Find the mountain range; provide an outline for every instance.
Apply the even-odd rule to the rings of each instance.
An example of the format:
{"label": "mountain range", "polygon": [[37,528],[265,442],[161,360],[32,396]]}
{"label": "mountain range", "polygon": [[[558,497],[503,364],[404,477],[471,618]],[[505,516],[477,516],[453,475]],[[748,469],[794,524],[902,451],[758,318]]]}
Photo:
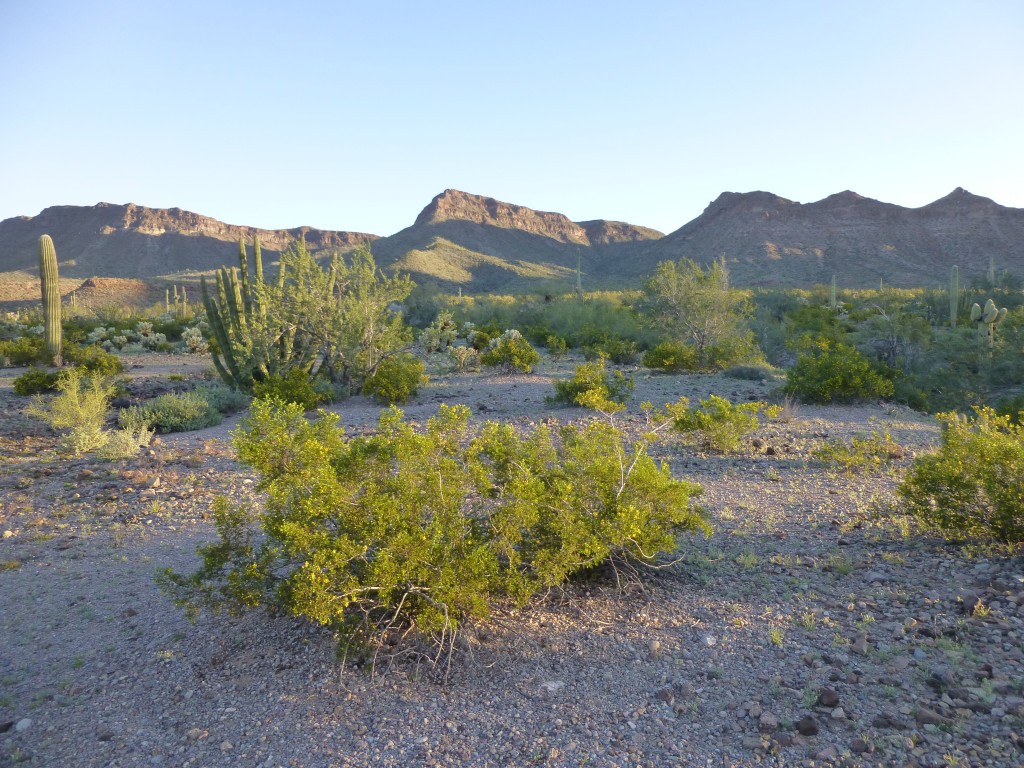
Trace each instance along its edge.
{"label": "mountain range", "polygon": [[367,242],[381,267],[410,274],[416,282],[472,292],[571,289],[579,266],[585,290],[634,287],[662,261],[688,258],[705,263],[724,257],[736,286],[807,286],[829,282],[834,274],[843,287],[904,286],[939,286],[956,263],[964,280],[984,274],[990,266],[1024,276],[1024,209],[1006,207],[960,189],[921,208],[905,208],[844,191],[805,205],[767,192],[723,193],[696,218],[667,235],[649,228],[612,220],[572,221],[566,216],[450,189],[434,197],[409,227],[389,236],[299,227],[285,231],[233,225],[180,209],[155,209],[137,205],[53,206],[33,217],[23,216],[0,221],[0,284],[18,285],[37,286],[36,242],[42,233],[50,234],[56,245],[61,276],[72,286],[88,278],[132,278],[146,283],[193,282],[223,264],[236,263],[238,239],[259,236],[267,264],[300,236],[314,253],[345,252]]}

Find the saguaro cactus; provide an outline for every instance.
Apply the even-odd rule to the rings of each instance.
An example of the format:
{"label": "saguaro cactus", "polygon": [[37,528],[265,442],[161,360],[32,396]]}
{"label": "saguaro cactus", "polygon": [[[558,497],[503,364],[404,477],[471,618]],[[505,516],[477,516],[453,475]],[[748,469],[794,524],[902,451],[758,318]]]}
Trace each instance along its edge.
{"label": "saguaro cactus", "polygon": [[990,297],[983,308],[977,303],[973,304],[971,310],[971,320],[978,325],[979,338],[985,340],[990,348],[994,346],[995,334],[995,326],[1001,323],[1006,317],[1008,313],[1007,308],[997,308],[994,302]]}
{"label": "saguaro cactus", "polygon": [[951,272],[949,291],[949,311],[950,327],[955,328],[957,324],[959,305],[959,283],[958,266],[953,265]]}
{"label": "saguaro cactus", "polygon": [[62,365],[61,346],[62,339],[61,316],[61,303],[56,253],[52,240],[49,235],[43,234],[39,240],[40,277],[45,333],[45,346],[47,354],[54,366]]}

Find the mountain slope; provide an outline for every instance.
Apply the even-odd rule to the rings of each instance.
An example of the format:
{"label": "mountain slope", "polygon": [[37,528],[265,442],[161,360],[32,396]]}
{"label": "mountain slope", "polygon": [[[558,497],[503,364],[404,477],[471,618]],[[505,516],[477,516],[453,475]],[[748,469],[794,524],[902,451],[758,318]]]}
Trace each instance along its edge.
{"label": "mountain slope", "polygon": [[1008,208],[959,188],[942,199],[915,210],[881,202],[846,191],[805,205],[765,192],[723,193],[698,217],[649,247],[645,266],[649,267],[661,260],[687,257],[707,263],[724,254],[736,285],[804,286],[828,282],[834,274],[842,286],[876,287],[881,279],[887,285],[930,286],[939,284],[955,263],[967,279],[983,275],[992,257],[997,268],[1024,275],[1024,209]]}
{"label": "mountain slope", "polygon": [[95,206],[58,206],[47,208],[35,217],[16,217],[0,222],[0,272],[9,276],[35,277],[38,273],[37,240],[42,233],[50,234],[56,244],[61,278],[115,277],[148,279],[175,279],[211,271],[224,264],[237,263],[237,242],[241,236],[251,245],[254,235],[260,237],[265,259],[272,260],[292,242],[304,236],[310,250],[350,250],[361,243],[374,240],[377,236],[360,233],[327,231],[304,227],[285,230],[264,230],[246,226],[229,225],[214,219],[178,209],[154,209],[132,204],[122,205],[101,203]]}
{"label": "mountain slope", "polygon": [[598,220],[575,223],[561,213],[544,212],[449,188],[437,196],[420,212],[412,226],[375,242],[372,249],[379,264],[410,273],[417,282],[434,282],[450,288],[459,287],[475,291],[523,291],[544,281],[559,281],[565,290],[574,281],[578,261],[588,288],[617,287],[622,284],[622,265],[645,244],[664,236],[655,230],[614,221]]}

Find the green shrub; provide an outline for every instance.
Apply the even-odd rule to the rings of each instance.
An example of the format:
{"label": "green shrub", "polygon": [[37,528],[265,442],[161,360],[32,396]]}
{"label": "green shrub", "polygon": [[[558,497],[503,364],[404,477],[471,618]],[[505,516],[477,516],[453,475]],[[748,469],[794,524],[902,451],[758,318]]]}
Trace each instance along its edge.
{"label": "green shrub", "polygon": [[928,526],[951,538],[974,537],[993,537],[1003,542],[1016,543],[1024,541],[1024,441],[1024,428],[986,407],[978,407],[972,419],[950,413],[938,415],[944,426],[940,449],[935,453],[918,458],[897,491],[908,504],[908,511]]}
{"label": "green shrub", "polygon": [[380,361],[375,371],[365,380],[362,393],[373,396],[377,401],[390,405],[406,403],[411,397],[415,396],[420,388],[428,383],[428,378],[424,373],[425,367],[423,362],[410,353],[399,353]]}
{"label": "green shrub", "polygon": [[0,366],[5,366],[19,367],[44,362],[45,358],[45,345],[42,337],[22,336],[13,340],[0,341]]}
{"label": "green shrub", "polygon": [[436,660],[452,652],[459,627],[468,620],[485,618],[495,603],[510,598],[520,603],[573,575],[611,559],[645,563],[676,548],[679,534],[709,528],[692,501],[700,486],[676,479],[646,453],[646,443],[628,446],[621,431],[608,421],[563,429],[557,438],[543,426],[525,434],[509,425],[489,423],[478,429],[469,426],[467,406],[442,406],[419,432],[394,407],[381,414],[378,433],[346,440],[333,413],[307,422],[299,406],[259,399],[235,440],[240,460],[258,471],[267,496],[264,513],[219,499],[214,509],[219,540],[200,548],[203,564],[191,577],[164,570],[160,584],[191,611],[225,604],[240,611],[265,604],[339,629],[344,642],[384,643],[417,636],[433,640]]}
{"label": "green shrub", "polygon": [[696,349],[680,342],[669,341],[660,343],[652,349],[647,351],[643,356],[642,362],[645,367],[660,370],[669,373],[677,373],[687,371],[694,371],[699,368]]}
{"label": "green shrub", "polygon": [[730,378],[751,381],[759,381],[766,382],[774,380],[779,372],[777,369],[767,365],[737,365],[725,369],[722,374]]}
{"label": "green shrub", "polygon": [[530,373],[540,358],[539,354],[518,331],[512,329],[504,332],[501,336],[491,339],[486,350],[481,353],[480,359],[482,364],[489,367],[500,367],[504,373],[511,373],[515,371]]}
{"label": "green shrub", "polygon": [[262,381],[258,381],[253,384],[253,398],[277,398],[286,402],[297,403],[306,411],[311,410],[328,401],[329,397],[322,391],[317,389],[314,382],[306,370],[299,368],[291,368],[285,375],[275,374]]}
{"label": "green shrub", "polygon": [[38,396],[26,410],[29,414],[44,420],[54,429],[67,430],[61,438],[61,448],[77,455],[102,448],[109,441],[109,433],[104,430],[106,416],[114,389],[113,385],[103,377],[86,377],[81,369],[71,368],[63,371],[56,386],[58,393],[47,401]]}
{"label": "green shrub", "polygon": [[38,367],[32,367],[14,379],[13,384],[13,391],[17,394],[22,396],[35,395],[55,391],[62,378],[65,371],[51,371]]}
{"label": "green shrub", "polygon": [[594,360],[603,357],[618,365],[631,365],[637,363],[641,357],[636,341],[615,337],[606,337],[582,346],[585,359]]}
{"label": "green shrub", "polygon": [[1019,425],[1024,424],[1024,394],[1019,394],[1015,396],[1002,398],[995,404],[995,410],[998,415],[1007,417],[1011,423]]}
{"label": "green shrub", "polygon": [[111,376],[124,372],[123,362],[115,355],[108,352],[96,343],[87,346],[73,345],[64,345],[63,356],[65,362],[78,366],[92,373],[103,376]]}
{"label": "green shrub", "polygon": [[576,367],[574,376],[569,379],[558,380],[554,382],[555,395],[548,401],[573,406],[583,406],[587,403],[596,402],[600,403],[607,402],[623,405],[631,397],[634,386],[634,380],[620,371],[607,371],[605,358],[600,358],[596,361],[582,364]]}
{"label": "green shrub", "polygon": [[191,431],[206,428],[220,423],[222,416],[202,395],[196,392],[170,393],[158,397],[136,408],[123,409],[119,415],[119,426],[128,427],[143,423],[161,433]]}
{"label": "green shrub", "polygon": [[560,336],[553,334],[548,334],[544,341],[544,345],[552,358],[560,358],[566,355],[568,348],[566,339]]}
{"label": "green shrub", "polygon": [[849,444],[842,441],[830,441],[812,453],[815,458],[825,463],[842,469],[849,474],[876,471],[890,465],[893,461],[903,458],[906,454],[902,447],[894,441],[889,433],[881,435],[874,432],[868,437],[854,436]]}
{"label": "green shrub", "polygon": [[806,339],[801,343],[800,352],[795,364],[787,373],[786,391],[807,402],[819,403],[838,402],[849,402],[854,400],[891,397],[894,392],[893,382],[873,369],[869,360],[855,348],[841,343],[820,338],[815,340]]}
{"label": "green shrub", "polygon": [[774,417],[781,410],[776,406],[769,406],[763,402],[753,402],[734,405],[726,399],[712,394],[708,399],[700,400],[700,409],[690,408],[688,398],[682,398],[675,404],[667,407],[674,418],[674,429],[685,434],[696,434],[703,447],[722,452],[735,451],[740,445],[744,437],[757,429],[760,423],[757,414],[763,411],[768,417]]}
{"label": "green shrub", "polygon": [[218,382],[212,382],[199,385],[194,391],[204,399],[216,410],[222,414],[231,414],[244,410],[249,406],[251,399],[240,391]]}

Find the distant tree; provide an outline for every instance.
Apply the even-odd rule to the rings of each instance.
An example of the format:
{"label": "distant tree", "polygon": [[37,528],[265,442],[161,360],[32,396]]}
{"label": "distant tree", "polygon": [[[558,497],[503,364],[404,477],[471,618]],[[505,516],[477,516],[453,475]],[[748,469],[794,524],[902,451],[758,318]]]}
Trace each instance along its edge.
{"label": "distant tree", "polygon": [[638,305],[638,312],[648,324],[662,331],[670,338],[693,348],[699,369],[717,369],[755,357],[757,350],[747,319],[752,315],[752,306],[744,292],[730,287],[728,271],[723,260],[703,268],[692,260],[684,259],[677,262],[666,261],[659,264],[654,274],[644,283],[644,294]]}

